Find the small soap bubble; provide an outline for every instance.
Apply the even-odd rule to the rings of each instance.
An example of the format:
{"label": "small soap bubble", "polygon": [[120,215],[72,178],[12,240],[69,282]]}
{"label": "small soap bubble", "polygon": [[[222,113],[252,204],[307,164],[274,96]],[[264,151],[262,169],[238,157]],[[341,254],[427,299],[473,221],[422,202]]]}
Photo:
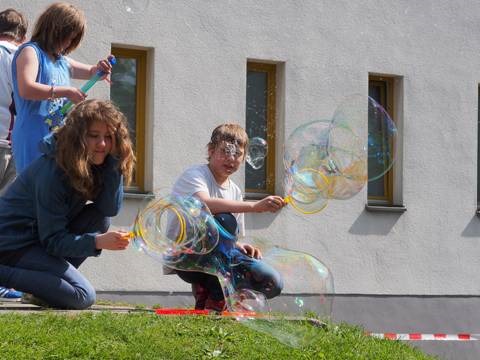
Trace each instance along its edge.
{"label": "small soap bubble", "polygon": [[258,137],[253,137],[249,142],[249,146],[248,151],[246,157],[246,161],[253,169],[257,170],[263,167],[267,153],[268,146],[266,141],[262,138]]}
{"label": "small soap bubble", "polygon": [[125,10],[126,11],[131,14],[139,14],[144,13],[149,5],[150,1],[148,0],[122,0],[123,6]]}

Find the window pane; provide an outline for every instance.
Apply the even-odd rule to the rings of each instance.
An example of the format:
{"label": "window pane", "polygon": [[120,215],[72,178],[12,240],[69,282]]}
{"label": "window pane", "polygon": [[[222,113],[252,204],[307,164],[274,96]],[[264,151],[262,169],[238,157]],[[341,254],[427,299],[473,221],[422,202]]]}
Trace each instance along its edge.
{"label": "window pane", "polygon": [[[247,78],[246,111],[246,130],[250,139],[254,137],[260,137],[267,140],[267,104],[268,90],[268,75],[266,72],[252,71],[247,71]],[[266,190],[266,184],[267,172],[266,165],[256,170],[247,164],[245,169],[246,177],[245,189],[260,190]],[[266,164],[267,159],[264,160]]]}
{"label": "window pane", "polygon": [[112,74],[111,99],[120,109],[126,116],[128,120],[130,133],[132,139],[135,143],[136,136],[135,132],[136,128],[136,93],[137,81],[136,76],[137,68],[136,59],[117,58],[117,64],[112,67]]}
{"label": "window pane", "polygon": [[[386,106],[386,84],[377,82],[375,83],[369,83],[369,96],[372,98],[385,108]],[[368,182],[368,197],[386,197],[385,191],[386,187],[385,181],[386,181],[385,175],[375,180]],[[384,165],[378,161],[382,161],[375,154],[371,154],[372,149],[369,148],[368,161],[368,170],[370,174],[373,173],[378,174],[384,166]],[[369,134],[371,130],[374,130],[370,128],[376,125],[369,122],[368,126],[369,128]],[[376,133],[382,132],[382,129],[376,129]],[[385,138],[387,135],[385,133]],[[385,139],[388,141],[388,138]]]}
{"label": "window pane", "polygon": [[[129,130],[135,152],[137,145],[136,122],[137,106],[136,102],[137,82],[137,59],[117,57],[117,64],[112,67],[112,73],[111,77],[112,81],[111,92],[111,99],[120,109],[124,113],[128,120]],[[133,183],[136,184],[136,177],[134,173]]]}

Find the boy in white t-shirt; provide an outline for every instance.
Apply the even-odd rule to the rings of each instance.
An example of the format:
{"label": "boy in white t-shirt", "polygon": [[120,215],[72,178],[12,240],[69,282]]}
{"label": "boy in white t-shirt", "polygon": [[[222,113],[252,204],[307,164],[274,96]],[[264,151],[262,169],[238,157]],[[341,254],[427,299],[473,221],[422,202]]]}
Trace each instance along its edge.
{"label": "boy in white t-shirt", "polygon": [[[16,173],[11,151],[10,134],[13,127],[15,112],[12,93],[12,72],[11,67],[13,56],[19,45],[25,42],[28,24],[24,15],[13,9],[10,8],[0,12],[0,195],[4,192],[9,184],[14,180]],[[0,301],[20,301],[22,293],[11,289],[0,286]]]}
{"label": "boy in white t-shirt", "polygon": [[[243,128],[235,124],[224,124],[215,128],[208,144],[208,163],[188,168],[175,182],[172,193],[181,196],[195,196],[205,204],[223,227],[235,237],[234,245],[237,259],[243,265],[232,267],[233,271],[242,272],[241,276],[236,274],[232,277],[243,278],[234,287],[252,289],[263,293],[268,299],[280,294],[283,284],[280,274],[274,269],[261,261],[261,251],[251,245],[236,241],[237,234],[244,236],[245,229],[244,220],[244,212],[275,212],[284,207],[286,203],[281,196],[268,196],[259,201],[244,201],[240,188],[229,177],[238,170],[245,158],[245,153],[248,148],[248,136]],[[180,271],[175,271],[183,280],[192,284],[192,288],[196,303],[194,308],[199,309],[223,310],[225,305],[222,289],[216,276],[194,271]]]}

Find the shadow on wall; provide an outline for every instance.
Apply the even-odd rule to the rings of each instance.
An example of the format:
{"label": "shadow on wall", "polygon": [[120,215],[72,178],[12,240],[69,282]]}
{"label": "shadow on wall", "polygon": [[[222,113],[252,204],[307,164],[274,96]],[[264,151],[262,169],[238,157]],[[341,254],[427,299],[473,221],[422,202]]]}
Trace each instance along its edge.
{"label": "shadow on wall", "polygon": [[400,213],[385,213],[381,214],[377,213],[374,214],[365,210],[362,211],[362,212],[349,229],[349,233],[359,235],[387,235],[392,229],[402,214]]}
{"label": "shadow on wall", "polygon": [[480,237],[480,218],[476,215],[472,217],[472,218],[463,231],[461,235],[463,237]]}
{"label": "shadow on wall", "polygon": [[[250,214],[246,213],[245,216],[246,220],[245,220],[248,225],[250,229],[259,230],[265,229],[269,228],[276,218],[276,217],[280,215],[280,212],[275,213],[271,213],[267,212],[269,213],[254,213]],[[248,221],[247,219],[248,216]]]}

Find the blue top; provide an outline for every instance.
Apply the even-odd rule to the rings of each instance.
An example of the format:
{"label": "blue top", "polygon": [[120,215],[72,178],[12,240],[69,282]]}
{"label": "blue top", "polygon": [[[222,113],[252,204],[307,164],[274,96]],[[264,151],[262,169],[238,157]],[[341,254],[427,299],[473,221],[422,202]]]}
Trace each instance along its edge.
{"label": "blue top", "polygon": [[14,157],[17,174],[21,173],[32,161],[41,156],[39,149],[39,143],[50,131],[49,126],[44,122],[47,115],[63,105],[68,100],[65,98],[58,98],[53,101],[43,100],[28,100],[21,97],[18,91],[16,59],[23,48],[28,46],[33,48],[36,52],[39,64],[38,72],[36,82],[42,84],[58,86],[70,86],[70,66],[66,58],[62,56],[54,62],[46,52],[41,49],[37,43],[33,42],[28,42],[20,47],[16,53],[12,63],[12,71],[14,98],[17,114],[12,134],[12,150]]}
{"label": "blue top", "polygon": [[[98,255],[95,245],[95,233],[89,233],[80,235],[69,233],[67,227],[68,223],[74,219],[86,205],[86,201],[70,185],[65,173],[57,164],[54,156],[55,152],[55,140],[53,136],[49,136],[41,143],[41,148],[44,155],[37,159],[20,174],[10,186],[4,195],[0,197],[0,252],[16,250],[32,245],[42,245],[48,254],[60,257],[82,257]],[[118,167],[118,160],[108,155],[103,165],[95,166],[103,183],[97,196],[92,201],[97,210],[106,217],[111,217],[117,215],[121,207],[123,196],[123,178]]]}

